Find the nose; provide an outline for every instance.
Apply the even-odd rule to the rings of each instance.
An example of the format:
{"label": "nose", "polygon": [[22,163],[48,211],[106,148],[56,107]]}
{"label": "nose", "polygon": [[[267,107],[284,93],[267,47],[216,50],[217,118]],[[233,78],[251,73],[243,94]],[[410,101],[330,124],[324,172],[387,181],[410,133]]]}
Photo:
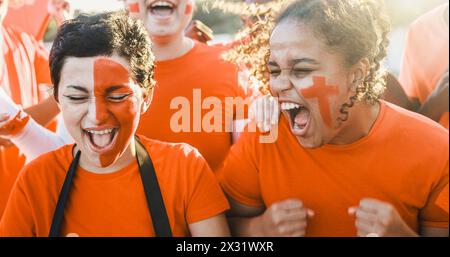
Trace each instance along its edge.
{"label": "nose", "polygon": [[103,124],[104,123],[108,120],[109,116],[109,114],[106,101],[101,98],[97,97],[93,97],[89,102],[88,112],[88,116],[89,120],[93,122],[97,125]]}
{"label": "nose", "polygon": [[294,86],[291,81],[289,77],[289,73],[287,70],[283,70],[278,77],[271,77],[270,80],[270,85],[271,91],[275,94],[279,94],[283,92],[291,89],[295,87]]}

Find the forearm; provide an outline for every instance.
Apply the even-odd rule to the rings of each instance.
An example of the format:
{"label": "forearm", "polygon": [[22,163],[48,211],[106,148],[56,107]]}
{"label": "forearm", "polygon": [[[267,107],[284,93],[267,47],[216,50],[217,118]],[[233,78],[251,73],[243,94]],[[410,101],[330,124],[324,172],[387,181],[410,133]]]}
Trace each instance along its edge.
{"label": "forearm", "polygon": [[64,140],[56,134],[50,131],[36,123],[33,119],[30,119],[24,129],[20,133],[15,136],[11,137],[11,142],[15,144],[21,151],[26,157],[28,163],[43,154],[57,149],[61,147],[65,144]]}
{"label": "forearm", "polygon": [[[424,104],[418,107],[417,112],[437,122],[439,122],[439,121],[442,116],[444,112],[444,110],[441,105],[445,104],[435,100],[433,96],[430,96]],[[448,112],[448,107],[447,110]]]}
{"label": "forearm", "polygon": [[228,223],[229,223],[232,236],[245,237],[261,237],[265,236],[265,235],[262,228],[260,220],[260,216],[255,216],[257,217],[228,217]]}

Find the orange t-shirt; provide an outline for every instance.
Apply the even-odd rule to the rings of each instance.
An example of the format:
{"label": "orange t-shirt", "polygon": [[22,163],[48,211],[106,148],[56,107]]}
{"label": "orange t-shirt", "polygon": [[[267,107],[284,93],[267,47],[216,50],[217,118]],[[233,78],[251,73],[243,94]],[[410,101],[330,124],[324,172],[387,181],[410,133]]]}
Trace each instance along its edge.
{"label": "orange t-shirt", "polygon": [[[172,60],[156,62],[155,79],[157,83],[154,93],[153,100],[149,109],[141,119],[138,133],[148,137],[168,142],[184,142],[196,147],[205,158],[212,169],[216,170],[225,157],[232,143],[231,133],[225,131],[225,119],[233,120],[236,116],[236,109],[225,108],[225,97],[247,97],[244,89],[238,85],[238,68],[220,58],[224,48],[219,46],[209,46],[202,43],[196,42],[194,48],[183,56]],[[222,119],[216,123],[220,125],[222,132],[207,132],[202,129],[202,120],[212,108],[207,106],[201,111],[203,100],[208,97],[215,97],[221,101]],[[187,117],[190,131],[175,132],[171,129],[170,122],[173,115],[180,112],[181,106],[176,106],[171,110],[171,102],[178,97],[182,97],[188,100],[188,113]],[[195,89],[199,90],[201,102],[193,102]]]}
{"label": "orange t-shirt", "polygon": [[8,27],[14,27],[16,30],[24,32],[31,35],[38,40],[42,40],[43,39],[49,22],[51,18],[48,6],[49,6],[49,0],[35,0],[31,2],[24,3],[20,6],[16,7],[9,7],[7,14],[3,22],[4,25]]}
{"label": "orange t-shirt", "polygon": [[[50,73],[48,61],[48,54],[44,47],[26,33],[20,33],[10,28],[0,27],[0,44],[4,44],[0,47],[3,51],[0,56],[6,65],[6,69],[0,69],[6,72],[2,75],[3,85],[9,85],[9,87],[4,88],[6,93],[11,96],[14,102],[21,105],[25,108],[37,104],[40,100],[39,84],[51,84]],[[18,173],[25,163],[25,157],[21,155],[16,147],[11,147],[4,149],[0,147],[0,218],[2,214],[11,188],[16,178]]]}
{"label": "orange t-shirt", "polygon": [[[76,172],[64,215],[64,225],[62,229],[62,235],[75,234],[82,237],[101,236],[127,237],[132,236],[154,236],[151,218],[148,208],[137,162],[133,162],[130,166],[110,174],[95,174],[79,168]],[[172,231],[174,236],[190,236],[188,225],[216,216],[226,211],[230,207],[214,175],[201,155],[193,148],[185,144],[170,144],[141,137],[141,140],[152,159],[164,201]],[[13,189],[6,209],[0,224],[0,236],[33,236],[44,237],[48,236],[56,204],[68,169],[73,159],[73,145],[68,145],[60,149],[44,155],[33,161],[21,172]]]}
{"label": "orange t-shirt", "polygon": [[[424,103],[429,96],[434,90],[437,84],[443,75],[449,68],[449,28],[444,18],[444,14],[448,5],[448,3],[435,9],[421,17],[411,25],[408,33],[406,46],[403,59],[403,66],[400,75],[399,80],[404,88],[407,95],[412,98],[418,98],[421,103]],[[449,129],[449,113],[445,112],[439,121],[445,128]]]}
{"label": "orange t-shirt", "polygon": [[361,199],[372,198],[387,202],[393,205],[408,225],[417,232],[419,228],[419,221],[426,226],[437,227],[448,227],[449,213],[437,199],[443,194],[448,183],[448,168],[449,156],[448,131],[427,118],[385,102],[381,102],[381,112],[369,135],[349,145],[328,145],[315,149],[306,149],[301,146],[291,131],[287,120],[283,117],[280,123],[278,140],[271,144],[259,144],[259,133],[244,133],[236,144],[232,147],[222,170],[218,172],[219,179],[225,192],[238,202],[250,206],[270,206],[275,203],[292,198],[302,200],[306,206],[315,212],[315,216],[309,221],[306,236],[356,236],[355,218],[348,215],[348,208],[358,206]]}

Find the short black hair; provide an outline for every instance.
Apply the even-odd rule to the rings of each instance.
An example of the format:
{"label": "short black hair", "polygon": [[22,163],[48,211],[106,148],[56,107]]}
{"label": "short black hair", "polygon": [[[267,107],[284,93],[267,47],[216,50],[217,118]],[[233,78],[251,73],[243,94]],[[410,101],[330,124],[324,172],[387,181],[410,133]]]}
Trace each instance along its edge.
{"label": "short black hair", "polygon": [[146,30],[140,21],[135,20],[131,18],[124,12],[108,12],[92,15],[82,14],[75,18],[67,21],[63,23],[58,32],[50,53],[50,63],[51,77],[54,88],[54,96],[58,101],[58,88],[61,76],[61,71],[67,57],[80,57],[111,56],[115,53],[129,61],[132,76],[136,80],[140,87],[147,90],[154,87],[155,83],[153,79],[154,65],[154,58],[151,48],[151,42]]}

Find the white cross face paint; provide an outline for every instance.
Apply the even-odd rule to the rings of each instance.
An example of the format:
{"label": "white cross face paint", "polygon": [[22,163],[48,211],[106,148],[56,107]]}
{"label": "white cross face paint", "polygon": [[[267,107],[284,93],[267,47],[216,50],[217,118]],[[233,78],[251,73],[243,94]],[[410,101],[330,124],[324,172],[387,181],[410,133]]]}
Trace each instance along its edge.
{"label": "white cross face paint", "polygon": [[61,81],[59,85],[59,98],[64,121],[69,132],[82,152],[84,157],[94,166],[103,168],[109,166],[119,159],[128,147],[136,131],[140,117],[141,105],[143,101],[140,87],[132,78],[128,68],[128,63],[122,58],[117,56],[107,57],[95,57],[80,58],[68,57],[61,72]]}

